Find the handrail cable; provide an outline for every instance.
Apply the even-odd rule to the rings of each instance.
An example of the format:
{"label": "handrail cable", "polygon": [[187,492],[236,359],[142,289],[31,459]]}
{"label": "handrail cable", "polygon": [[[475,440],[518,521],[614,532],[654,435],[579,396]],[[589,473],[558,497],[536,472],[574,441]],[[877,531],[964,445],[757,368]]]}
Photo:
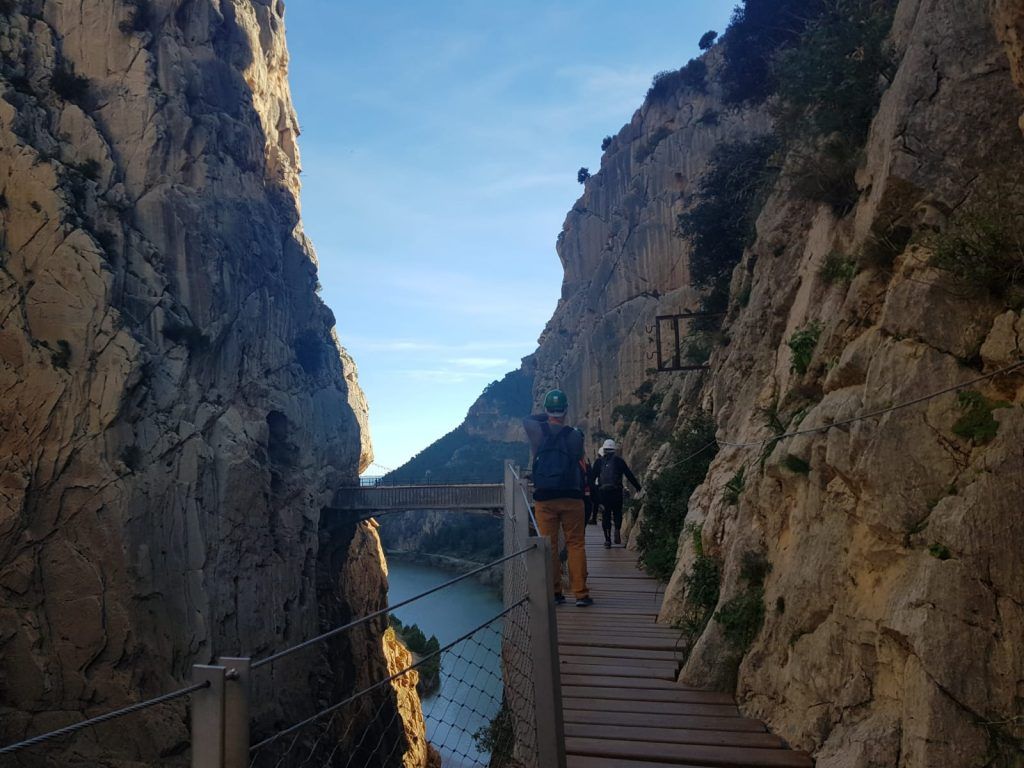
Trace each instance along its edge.
{"label": "handrail cable", "polygon": [[259,660],[252,662],[251,666],[253,670],[274,662],[307,647],[321,642],[408,604],[460,582],[521,555],[535,548],[538,544],[534,543],[529,546],[484,565],[473,569],[457,577],[438,585],[419,594],[369,614]]}
{"label": "handrail cable", "polygon": [[49,740],[73,734],[80,730],[97,725],[164,703],[178,699],[210,686],[209,680],[187,686],[187,687],[140,702],[46,733],[0,748],[0,754],[8,754],[32,747]]}
{"label": "handrail cable", "polygon": [[768,436],[760,440],[743,443],[735,443],[719,440],[714,440],[690,455],[665,467],[667,469],[692,460],[712,447],[748,448],[762,446],[793,437],[826,432],[832,428],[844,426],[874,417],[880,416],[934,399],[941,396],[962,390],[979,383],[1024,367],[1024,359],[1003,368],[956,385],[898,404],[821,426]]}
{"label": "handrail cable", "polygon": [[333,705],[251,746],[250,753],[254,752],[286,735],[290,734],[352,702],[360,697],[389,683],[415,669],[427,661],[440,655],[467,639],[477,632],[505,616],[529,600],[529,595],[522,598],[487,621],[469,631],[455,640],[433,652],[420,657],[420,659],[404,669],[387,677]]}

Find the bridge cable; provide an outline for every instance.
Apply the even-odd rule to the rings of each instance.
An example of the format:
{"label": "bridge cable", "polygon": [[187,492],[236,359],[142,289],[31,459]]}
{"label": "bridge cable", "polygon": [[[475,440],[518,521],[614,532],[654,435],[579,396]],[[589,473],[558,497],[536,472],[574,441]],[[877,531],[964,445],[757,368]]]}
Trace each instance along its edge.
{"label": "bridge cable", "polygon": [[81,730],[98,725],[143,710],[184,697],[210,686],[210,681],[207,680],[169,693],[116,710],[46,733],[0,748],[0,754],[7,754],[38,745],[49,740],[73,734]]}
{"label": "bridge cable", "polygon": [[414,596],[369,614],[259,660],[252,662],[251,669],[255,670],[310,646],[317,644],[362,624],[389,613],[394,610],[467,579],[482,572],[526,553],[537,547],[535,543],[529,546],[465,573]]}
{"label": "bridge cable", "polygon": [[[272,743],[280,738],[296,731],[354,701],[364,695],[382,687],[387,684],[415,669],[429,660],[438,656],[471,637],[475,633],[504,617],[520,606],[529,601],[528,594],[487,621],[474,628],[453,641],[437,650],[423,656],[419,660],[402,670],[385,678],[337,703],[330,706],[307,718],[251,746],[249,751],[252,753]],[[520,551],[517,555],[524,553],[533,547]]]}

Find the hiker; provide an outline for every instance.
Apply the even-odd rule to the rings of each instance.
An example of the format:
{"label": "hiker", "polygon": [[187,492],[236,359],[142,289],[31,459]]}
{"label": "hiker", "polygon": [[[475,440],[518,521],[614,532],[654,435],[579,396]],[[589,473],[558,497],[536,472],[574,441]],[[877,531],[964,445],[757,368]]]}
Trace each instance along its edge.
{"label": "hiker", "polygon": [[584,457],[580,462],[582,473],[583,471],[584,493],[584,516],[586,525],[596,524],[597,520],[597,508],[594,490],[591,481],[592,465],[588,458]]}
{"label": "hiker", "polygon": [[602,523],[605,539],[605,547],[610,548],[612,544],[611,532],[614,521],[614,544],[622,544],[621,534],[623,499],[623,475],[627,478],[637,491],[641,490],[640,484],[629,468],[625,460],[617,454],[618,448],[614,440],[607,439],[602,446],[602,456],[597,459],[592,469],[591,478],[598,490],[598,502],[602,510]]}
{"label": "hiker", "polygon": [[593,605],[587,585],[587,566],[584,546],[585,534],[583,475],[580,465],[584,450],[584,440],[581,432],[564,424],[568,403],[565,393],[556,389],[547,393],[544,400],[544,413],[532,415],[522,421],[533,453],[532,474],[534,486],[535,514],[540,535],[548,537],[551,543],[554,599],[557,604],[564,603],[558,548],[559,528],[564,532],[568,557],[569,573],[577,608]]}

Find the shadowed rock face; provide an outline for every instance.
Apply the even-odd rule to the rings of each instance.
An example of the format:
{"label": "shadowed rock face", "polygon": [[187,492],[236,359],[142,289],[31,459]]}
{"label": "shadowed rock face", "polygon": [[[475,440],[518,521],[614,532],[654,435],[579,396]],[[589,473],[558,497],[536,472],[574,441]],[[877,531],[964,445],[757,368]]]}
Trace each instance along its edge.
{"label": "shadowed rock face", "polygon": [[[255,0],[156,0],[152,2],[21,0],[0,10],[0,485],[0,740],[7,742],[180,686],[191,666],[222,654],[264,654],[312,635],[356,599],[382,606],[385,583],[376,535],[356,546],[365,532],[321,530],[320,511],[335,484],[353,479],[372,458],[363,399],[353,364],[334,336],[332,314],[315,295],[316,259],[299,223],[297,125],[289,97],[282,2]],[[386,668],[378,637],[361,652],[338,645],[257,675],[257,729],[294,722],[355,677],[328,684],[312,671],[338,659],[368,675]],[[100,764],[100,753],[151,764],[185,754],[187,732],[181,703],[149,712],[86,737],[32,755],[55,764]],[[342,573],[359,573],[366,586],[358,595],[345,585]]]}
{"label": "shadowed rock face", "polygon": [[[846,216],[800,198],[784,172],[760,214],[755,241],[734,273],[725,345],[714,350],[707,374],[649,374],[647,326],[654,316],[696,307],[688,273],[689,244],[672,234],[676,214],[687,207],[714,145],[766,132],[770,120],[759,110],[725,111],[718,100],[719,53],[710,52],[708,94],[683,91],[667,101],[645,104],[615,139],[568,217],[557,248],[566,270],[562,301],[539,342],[536,394],[559,384],[580,407],[573,417],[590,432],[620,432],[626,453],[657,472],[668,452],[662,441],[692,411],[702,406],[714,414],[720,440],[742,443],[769,438],[764,411],[775,408],[787,418],[803,410],[801,427],[820,426],[962,383],[1021,359],[1022,316],[981,291],[964,289],[930,266],[926,233],[942,229],[960,206],[982,197],[985,187],[1024,175],[1021,6],[1016,2],[905,0],[899,4],[891,37],[900,62],[873,123],[857,178],[859,201]],[[976,442],[953,431],[965,411],[954,396],[777,446],[760,466],[757,450],[722,449],[690,502],[687,523],[702,524],[703,551],[723,563],[720,607],[748,588],[740,572],[746,552],[762,553],[773,566],[764,583],[765,623],[745,655],[728,644],[721,624],[713,619],[695,644],[680,679],[687,684],[735,687],[746,711],[767,721],[796,746],[813,750],[822,768],[1018,765],[1021,746],[1024,611],[1023,527],[1020,523],[1024,384],[1017,374],[973,387],[990,400],[1010,403],[992,412],[999,429],[990,443]],[[667,591],[663,621],[679,619],[686,602],[686,578],[697,554],[688,532],[679,541],[680,561]],[[638,402],[633,393],[647,377],[662,400],[654,423],[625,425],[612,420],[614,406]],[[820,335],[805,376],[792,371],[789,338],[816,322]],[[856,257],[861,269],[850,281],[826,282],[820,268],[831,252]],[[885,265],[863,257],[898,226],[920,235],[893,248]],[[745,464],[748,475],[737,504],[729,504],[722,489]]]}

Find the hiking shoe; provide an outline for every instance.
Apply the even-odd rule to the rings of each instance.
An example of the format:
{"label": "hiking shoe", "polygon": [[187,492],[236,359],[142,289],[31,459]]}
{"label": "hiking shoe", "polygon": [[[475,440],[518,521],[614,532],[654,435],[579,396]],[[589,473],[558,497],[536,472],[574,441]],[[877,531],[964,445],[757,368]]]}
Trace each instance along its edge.
{"label": "hiking shoe", "polygon": [[554,603],[557,605],[565,604],[566,600],[565,596],[559,592],[554,595]]}
{"label": "hiking shoe", "polygon": [[611,540],[610,538],[606,536],[604,543],[605,548],[610,548],[611,546]]}
{"label": "hiking shoe", "polygon": [[621,533],[619,529],[614,530],[614,543],[618,545],[622,543]]}
{"label": "hiking shoe", "polygon": [[577,598],[575,602],[576,607],[588,607],[594,604],[593,598],[589,597]]}

